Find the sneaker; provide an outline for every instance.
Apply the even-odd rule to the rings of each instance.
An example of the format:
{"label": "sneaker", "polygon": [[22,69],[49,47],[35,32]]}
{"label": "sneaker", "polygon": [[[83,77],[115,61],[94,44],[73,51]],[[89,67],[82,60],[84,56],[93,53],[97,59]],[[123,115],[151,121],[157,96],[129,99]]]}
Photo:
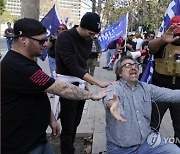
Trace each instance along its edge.
{"label": "sneaker", "polygon": [[108,69],[110,67],[106,66],[101,68],[105,69]]}
{"label": "sneaker", "polygon": [[108,68],[106,69],[108,70],[112,70],[114,69],[110,67]]}

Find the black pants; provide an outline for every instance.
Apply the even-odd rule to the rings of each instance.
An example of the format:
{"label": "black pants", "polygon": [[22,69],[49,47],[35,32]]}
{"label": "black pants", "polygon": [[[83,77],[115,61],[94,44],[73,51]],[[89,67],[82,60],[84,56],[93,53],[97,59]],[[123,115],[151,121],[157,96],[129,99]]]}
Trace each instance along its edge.
{"label": "black pants", "polygon": [[74,154],[74,151],[75,149],[73,145],[76,133],[77,128],[80,123],[84,106],[85,102],[86,101],[75,101],[69,100],[62,98],[60,98],[61,106],[60,118],[62,127],[62,131],[60,137],[60,142],[61,154]]}
{"label": "black pants", "polygon": [[[176,103],[174,103],[168,102],[170,103],[164,102],[156,102],[157,105],[160,113],[160,121],[159,118],[159,114],[156,106],[153,102],[152,107],[151,125],[151,127],[156,128],[159,130],[158,123],[161,123],[162,119],[164,115],[168,108],[170,111],[170,113],[174,130],[175,133],[174,136],[176,142],[174,143],[180,147],[180,143],[177,141],[180,141],[180,102]],[[152,83],[155,85],[162,87],[164,87],[172,89],[180,89],[180,78],[176,78],[176,83],[174,84],[172,84],[172,77],[164,76],[166,75],[161,75],[156,72],[154,72],[153,77]]]}

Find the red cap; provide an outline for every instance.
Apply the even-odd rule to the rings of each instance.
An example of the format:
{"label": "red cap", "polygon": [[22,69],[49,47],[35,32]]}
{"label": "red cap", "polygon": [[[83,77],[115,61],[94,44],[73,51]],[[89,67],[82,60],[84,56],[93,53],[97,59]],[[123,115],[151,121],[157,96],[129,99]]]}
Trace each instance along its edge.
{"label": "red cap", "polygon": [[66,25],[64,24],[60,24],[59,27],[63,27],[65,31],[66,30],[68,29]]}
{"label": "red cap", "polygon": [[176,16],[172,18],[170,22],[170,26],[173,25],[178,25],[179,27],[176,32],[176,34],[180,35],[180,16]]}

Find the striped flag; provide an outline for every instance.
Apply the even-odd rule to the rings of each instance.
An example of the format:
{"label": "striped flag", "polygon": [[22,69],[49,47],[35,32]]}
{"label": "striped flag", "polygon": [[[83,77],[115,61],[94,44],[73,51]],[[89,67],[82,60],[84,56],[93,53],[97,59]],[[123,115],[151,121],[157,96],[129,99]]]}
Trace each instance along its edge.
{"label": "striped flag", "polygon": [[152,77],[154,69],[154,55],[151,55],[151,56],[146,67],[144,72],[143,73],[142,77],[141,77],[140,81],[147,82],[145,83],[151,84],[152,82]]}
{"label": "striped flag", "polygon": [[157,37],[161,37],[164,32],[164,28],[168,29],[170,21],[174,16],[180,15],[180,0],[171,0],[171,1],[165,13],[164,18],[161,25],[159,29],[159,31],[157,35]]}

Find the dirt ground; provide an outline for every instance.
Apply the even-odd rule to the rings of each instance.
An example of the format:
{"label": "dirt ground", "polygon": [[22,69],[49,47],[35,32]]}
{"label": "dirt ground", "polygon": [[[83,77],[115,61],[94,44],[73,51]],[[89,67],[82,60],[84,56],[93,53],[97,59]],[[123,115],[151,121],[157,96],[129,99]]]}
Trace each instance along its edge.
{"label": "dirt ground", "polygon": [[[91,143],[86,140],[86,137],[76,137],[75,140],[74,146],[76,150],[75,149],[75,154],[90,154],[92,142]],[[55,153],[56,154],[61,154],[60,149],[60,143],[59,139],[55,139],[54,141],[54,139],[50,139],[49,135],[48,138],[48,139]],[[87,151],[89,152],[84,152]]]}

